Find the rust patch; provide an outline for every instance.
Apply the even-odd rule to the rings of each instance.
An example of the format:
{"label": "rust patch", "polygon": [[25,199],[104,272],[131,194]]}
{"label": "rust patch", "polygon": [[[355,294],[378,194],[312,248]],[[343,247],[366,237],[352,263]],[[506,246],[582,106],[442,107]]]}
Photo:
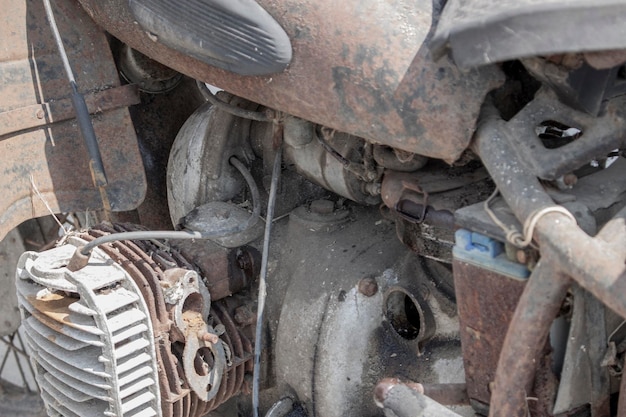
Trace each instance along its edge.
{"label": "rust patch", "polygon": [[[75,115],[71,99],[61,99],[40,104],[32,105],[0,113],[0,136],[6,135],[52,123],[73,119]],[[84,97],[90,114],[96,114],[119,108],[127,107],[140,102],[137,87],[132,84],[100,91],[92,92]]]}
{"label": "rust patch", "polygon": [[[41,2],[0,0],[0,5],[6,12],[0,31],[0,152],[0,193],[4,197],[0,202],[0,238],[24,220],[49,214],[43,199],[56,213],[100,209],[104,206],[99,192],[93,185],[88,164],[89,158],[68,101],[71,93]],[[106,190],[114,212],[134,209],[143,199],[146,183],[134,129],[126,106],[137,99],[132,87],[119,88],[119,79],[105,34],[91,22],[79,5],[69,0],[61,0],[53,4],[62,36],[81,91],[87,94],[95,130],[110,183]]]}
{"label": "rust patch", "polygon": [[286,72],[263,77],[243,77],[212,67],[165,47],[152,39],[135,23],[125,0],[80,0],[95,21],[115,36],[144,54],[193,78],[210,83],[247,99],[328,127],[407,151],[452,162],[459,157],[470,141],[483,98],[488,91],[500,85],[505,79],[497,66],[491,66],[462,73],[447,57],[435,62],[429,53],[427,36],[433,20],[430,1],[414,2],[399,0],[380,2],[376,0],[347,0],[340,2],[325,0],[314,2],[299,0],[260,0],[260,4],[274,16],[289,35],[293,48],[293,60]]}
{"label": "rust patch", "polygon": [[490,384],[495,380],[496,369],[503,343],[504,336],[507,332],[509,324],[525,285],[524,281],[511,279],[501,275],[455,259],[453,265],[455,289],[460,322],[460,331],[466,377],[467,393],[470,398],[489,405],[491,394]]}
{"label": "rust patch", "polygon": [[[242,299],[236,295],[211,303],[210,315],[214,328],[223,325],[225,332],[219,337],[230,348],[232,364],[225,372],[217,395],[209,402],[201,401],[196,394],[190,390],[180,372],[181,357],[182,351],[169,342],[177,339],[176,329],[171,322],[162,291],[161,283],[167,281],[167,271],[176,268],[193,269],[192,265],[175,249],[165,250],[149,241],[122,241],[100,247],[129,273],[137,285],[147,305],[153,325],[159,368],[159,381],[162,397],[162,410],[164,415],[174,415],[184,417],[198,417],[203,416],[240,392],[246,392],[245,374],[252,372],[253,345],[244,333],[242,326],[237,326],[232,318],[236,309],[242,305]],[[141,226],[126,224],[107,225],[102,224],[80,236],[88,241],[109,233],[136,230],[142,230]],[[191,326],[205,326],[204,320],[198,311],[202,308],[194,303],[183,314],[183,319]],[[217,342],[218,336],[208,333],[188,331],[190,337],[201,337],[203,341]]]}
{"label": "rust patch", "polygon": [[[78,299],[53,293],[48,293],[44,297],[31,295],[26,297],[28,301],[35,309],[31,314],[48,327],[62,334],[66,333],[62,327],[67,326],[80,330],[84,330],[84,325],[77,324],[71,321],[71,316],[72,312],[68,309],[70,305],[78,301]],[[56,337],[53,335],[48,338],[52,341],[56,341]]]}

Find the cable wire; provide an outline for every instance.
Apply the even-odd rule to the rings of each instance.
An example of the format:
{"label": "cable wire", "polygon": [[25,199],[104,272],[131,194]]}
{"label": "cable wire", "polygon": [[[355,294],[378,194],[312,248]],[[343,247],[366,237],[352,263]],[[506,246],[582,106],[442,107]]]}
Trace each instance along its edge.
{"label": "cable wire", "polygon": [[259,399],[260,377],[260,360],[262,348],[262,334],[264,315],[265,302],[267,293],[266,281],[267,275],[267,268],[269,256],[269,245],[277,191],[281,165],[282,155],[282,145],[277,152],[274,161],[267,212],[263,245],[261,268],[259,282],[256,329],[255,334],[253,381],[253,390],[252,394],[253,410],[254,417],[259,417]]}
{"label": "cable wire", "polygon": [[84,255],[89,255],[94,248],[103,244],[123,240],[141,240],[164,239],[206,239],[219,237],[241,232],[255,225],[259,219],[261,207],[260,206],[260,194],[254,179],[243,163],[233,156],[229,161],[242,175],[246,181],[251,192],[253,203],[253,211],[246,221],[234,226],[202,232],[185,230],[183,231],[142,231],[124,232],[111,234],[100,237],[86,244],[79,252]]}
{"label": "cable wire", "polygon": [[205,84],[203,87],[202,83],[198,82],[202,94],[205,99],[213,105],[220,108],[222,110],[235,116],[251,120],[263,122],[271,122],[275,119],[271,115],[271,110],[264,112],[255,111],[243,109],[219,99],[216,95],[211,92]]}
{"label": "cable wire", "polygon": [[525,221],[523,225],[523,231],[521,232],[513,226],[508,226],[498,218],[490,206],[493,201],[499,194],[497,187],[490,196],[484,203],[484,209],[494,223],[504,231],[507,241],[517,247],[522,249],[532,245],[533,240],[534,230],[538,222],[544,215],[552,213],[560,213],[576,223],[576,218],[565,208],[561,206],[549,206],[534,211]]}

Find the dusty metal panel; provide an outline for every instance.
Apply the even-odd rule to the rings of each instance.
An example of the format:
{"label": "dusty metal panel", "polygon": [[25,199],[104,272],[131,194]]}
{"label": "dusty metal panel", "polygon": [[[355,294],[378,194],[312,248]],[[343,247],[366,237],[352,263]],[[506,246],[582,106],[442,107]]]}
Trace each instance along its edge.
{"label": "dusty metal panel", "polygon": [[[88,156],[76,122],[71,116],[68,101],[71,92],[45,16],[42,2],[32,0],[18,1],[1,0],[0,5],[3,11],[0,23],[0,118],[4,122],[0,139],[0,171],[2,175],[0,183],[0,237],[26,219],[48,214],[44,199],[54,212],[93,210],[103,208],[98,190],[94,188],[88,165]],[[133,126],[126,106],[136,102],[138,97],[130,87],[119,88],[119,80],[105,34],[93,24],[81,8],[72,0],[54,2],[59,27],[80,88],[87,96],[109,181],[107,193],[114,211],[130,210],[142,202],[145,190],[145,178]]]}
{"label": "dusty metal panel", "polygon": [[383,144],[451,162],[458,158],[470,141],[483,97],[504,80],[497,66],[462,72],[447,58],[434,62],[424,41],[430,31],[433,15],[431,1],[405,1],[349,0],[343,1],[263,0],[259,2],[277,20],[290,36],[294,53],[290,67],[283,73],[262,77],[242,77],[207,65],[165,47],[135,24],[124,0],[80,0],[97,23],[134,48],[166,65],[190,76],[213,84],[239,96],[311,121]]}

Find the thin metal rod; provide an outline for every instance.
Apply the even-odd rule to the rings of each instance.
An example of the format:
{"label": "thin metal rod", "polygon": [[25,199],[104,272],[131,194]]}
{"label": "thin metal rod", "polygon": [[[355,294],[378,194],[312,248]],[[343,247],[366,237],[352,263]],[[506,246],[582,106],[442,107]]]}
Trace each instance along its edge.
{"label": "thin metal rod", "polygon": [[274,161],[269,198],[266,219],[259,284],[256,329],[255,335],[254,358],[253,389],[252,397],[254,417],[259,417],[259,396],[260,374],[260,360],[262,348],[262,335],[265,303],[267,292],[266,282],[267,274],[267,268],[269,256],[269,247],[272,224],[272,220],[274,213],[276,196],[280,174],[282,155],[282,145],[277,152]]}
{"label": "thin metal rod", "polygon": [[76,83],[72,68],[71,68],[68,57],[66,53],[64,45],[55,19],[50,0],[43,0],[46,13],[49,22],[52,30],[54,39],[60,54],[63,65],[67,76],[70,83]]}
{"label": "thin metal rod", "polygon": [[9,335],[9,340],[7,350],[3,358],[2,362],[0,366],[0,376],[4,370],[6,364],[9,356],[11,352],[11,348],[10,347],[13,343],[14,334],[13,333],[10,337]]}
{"label": "thin metal rod", "polygon": [[71,98],[76,115],[76,118],[90,158],[89,167],[94,185],[98,187],[105,211],[109,212],[111,209],[110,203],[105,188],[108,184],[105,170],[97,139],[88,109],[83,95],[78,91],[78,87],[56,21],[51,5],[50,0],[43,0],[44,6],[54,39],[58,49],[71,89]]}
{"label": "thin metal rod", "polygon": [[28,356],[25,351],[17,347],[13,344],[7,340],[6,341],[5,337],[1,337],[0,340],[7,345],[7,347],[13,350],[15,350],[20,354]]}

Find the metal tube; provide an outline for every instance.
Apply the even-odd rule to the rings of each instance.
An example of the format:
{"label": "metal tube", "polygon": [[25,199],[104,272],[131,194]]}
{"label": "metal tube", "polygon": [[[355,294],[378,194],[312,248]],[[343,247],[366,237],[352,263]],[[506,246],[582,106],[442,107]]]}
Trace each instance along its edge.
{"label": "metal tube", "polygon": [[[626,240],[626,224],[618,219],[625,216],[621,214],[614,222],[610,222],[610,231],[600,232],[602,236],[609,235],[610,245],[602,238],[593,238],[589,236],[564,215],[557,213],[551,213],[544,216],[539,220],[535,229],[535,238],[539,243],[542,251],[547,248],[551,250],[560,269],[616,312],[626,319],[626,299],[622,295],[626,289],[626,267],[624,263],[624,254],[618,252],[623,246],[616,251],[614,243]],[[477,131],[474,147],[510,208],[522,224],[537,210],[556,205],[531,171],[520,159],[505,123],[492,113],[487,115],[481,122]],[[486,108],[488,114],[490,109]]]}
{"label": "metal tube", "polygon": [[470,400],[467,391],[467,385],[464,383],[450,383],[446,384],[435,384],[423,385],[424,395],[443,405],[470,405]]}
{"label": "metal tube", "polygon": [[[571,223],[567,223],[557,214],[546,215],[537,225],[537,237],[542,253],[549,249],[551,256],[550,261],[555,263],[561,271],[572,277],[579,285],[588,291],[621,316],[626,318],[626,300],[623,296],[626,292],[626,266],[624,262],[624,246],[616,246],[605,241],[600,237],[592,238]],[[602,237],[612,233],[614,241],[622,241],[626,233],[626,227],[616,231],[612,226],[616,223],[609,222],[611,231],[606,231],[606,226],[600,231]]]}
{"label": "metal tube", "polygon": [[544,257],[535,268],[529,280],[519,301],[505,338],[498,363],[494,387],[492,392],[489,417],[524,417],[528,416],[527,401],[535,371],[538,357],[546,342],[552,322],[557,315],[571,282],[567,276],[557,271],[553,265],[545,261],[550,255],[543,253]]}
{"label": "metal tube", "polygon": [[[596,238],[590,237],[563,214],[555,213],[546,214],[539,220],[535,229],[535,237],[541,249],[543,259],[551,264],[540,263],[533,273],[520,300],[509,328],[499,360],[495,385],[491,400],[490,417],[527,417],[526,397],[536,366],[537,355],[544,345],[552,320],[556,315],[569,285],[569,276],[620,315],[626,318],[626,301],[623,297],[626,287],[626,269],[624,261],[623,245],[616,246],[626,240],[626,228],[623,211],[607,225]],[[492,176],[505,200],[522,224],[537,210],[554,204],[528,166],[522,162],[511,139],[508,127],[492,111],[480,124],[476,137],[475,148]]]}
{"label": "metal tube", "polygon": [[459,415],[437,402],[407,385],[393,379],[385,379],[376,386],[375,393],[375,399],[380,408],[392,411],[395,416],[402,417],[460,417]]}
{"label": "metal tube", "polygon": [[545,191],[539,181],[526,164],[522,162],[513,143],[507,126],[498,116],[490,115],[481,120],[475,137],[474,148],[481,158],[503,197],[522,224],[534,211],[554,205],[553,201]]}

